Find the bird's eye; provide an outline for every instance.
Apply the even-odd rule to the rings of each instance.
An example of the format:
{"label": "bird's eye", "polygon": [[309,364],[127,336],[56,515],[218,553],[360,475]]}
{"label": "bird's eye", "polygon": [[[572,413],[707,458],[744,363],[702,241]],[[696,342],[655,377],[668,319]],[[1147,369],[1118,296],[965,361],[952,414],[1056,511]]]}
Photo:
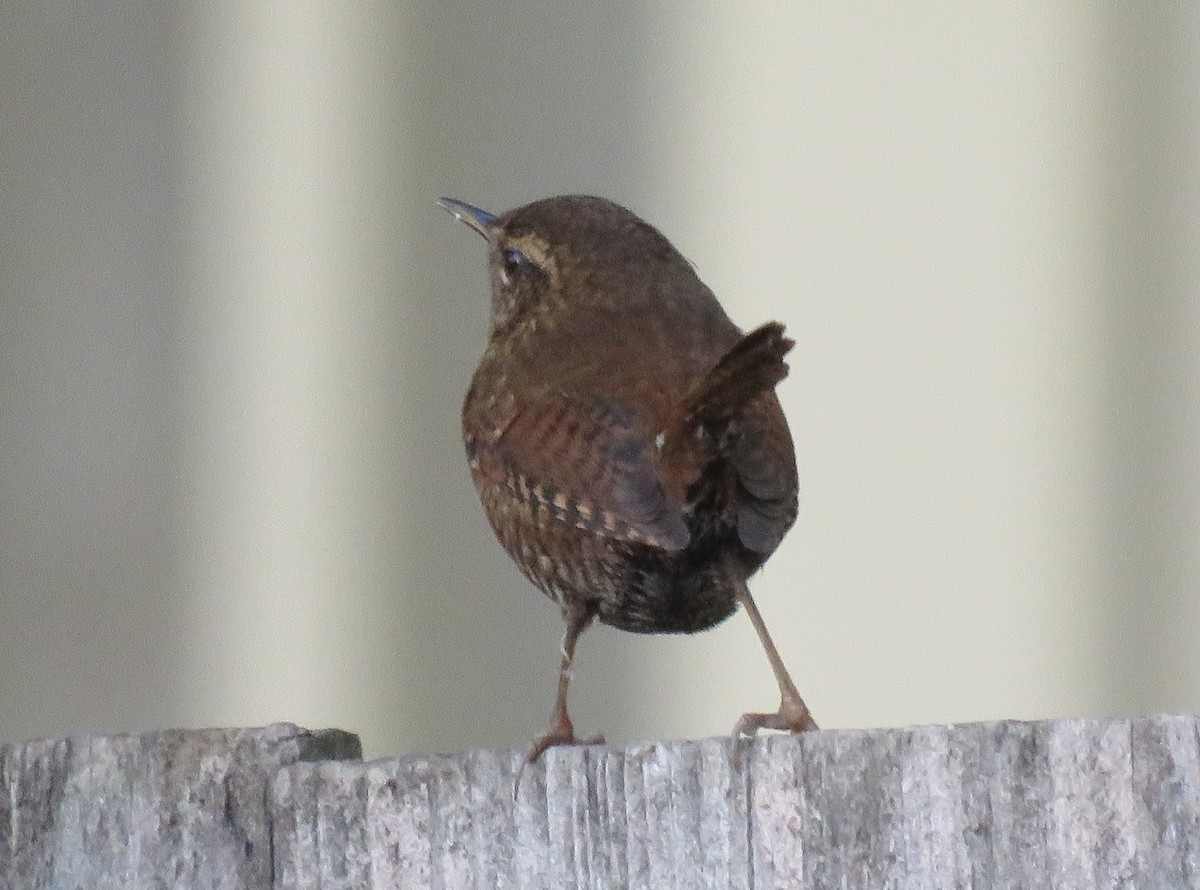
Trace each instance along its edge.
{"label": "bird's eye", "polygon": [[528,258],[520,251],[516,249],[511,248],[504,250],[502,255],[503,267],[507,277],[512,277],[522,265],[528,262]]}

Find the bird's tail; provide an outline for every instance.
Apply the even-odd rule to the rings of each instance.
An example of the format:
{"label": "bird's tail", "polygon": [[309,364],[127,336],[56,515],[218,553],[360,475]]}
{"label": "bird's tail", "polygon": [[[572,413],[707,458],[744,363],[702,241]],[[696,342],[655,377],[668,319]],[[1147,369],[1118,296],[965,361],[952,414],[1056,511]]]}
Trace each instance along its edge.
{"label": "bird's tail", "polygon": [[694,387],[687,397],[686,426],[692,430],[701,425],[718,425],[728,421],[758,395],[773,388],[787,376],[789,368],[784,358],[794,345],[794,341],[784,335],[784,326],[777,322],[768,322],[742,337]]}

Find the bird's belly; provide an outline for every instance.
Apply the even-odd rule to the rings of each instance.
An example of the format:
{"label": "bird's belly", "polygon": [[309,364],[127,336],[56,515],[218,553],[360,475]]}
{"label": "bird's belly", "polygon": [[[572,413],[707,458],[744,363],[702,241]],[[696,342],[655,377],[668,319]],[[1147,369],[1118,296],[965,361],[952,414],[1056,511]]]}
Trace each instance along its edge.
{"label": "bird's belly", "polygon": [[733,614],[737,606],[735,590],[716,551],[697,553],[690,550],[674,554],[639,552],[632,548],[620,568],[621,582],[599,606],[598,617],[600,621],[626,631],[641,633],[693,633],[711,628]]}
{"label": "bird's belly", "polygon": [[487,516],[500,542],[524,574],[556,603],[583,602],[593,605],[599,621],[626,631],[641,633],[690,633],[710,628],[731,615],[736,609],[736,595],[720,553],[724,547],[738,546],[731,541],[691,547],[681,552],[667,552],[645,545],[615,541],[558,521],[504,495],[481,492]]}

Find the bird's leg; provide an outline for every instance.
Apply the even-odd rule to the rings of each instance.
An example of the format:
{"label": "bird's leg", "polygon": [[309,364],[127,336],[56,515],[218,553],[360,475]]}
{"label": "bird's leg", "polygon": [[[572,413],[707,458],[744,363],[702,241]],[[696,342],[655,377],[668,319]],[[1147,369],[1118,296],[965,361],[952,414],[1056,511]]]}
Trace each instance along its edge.
{"label": "bird's leg", "polygon": [[514,800],[524,767],[534,762],[549,748],[560,745],[591,744],[603,744],[603,736],[577,740],[567,709],[567,696],[576,642],[595,617],[594,606],[578,601],[572,601],[563,606],[563,614],[565,629],[561,650],[562,657],[557,694],[549,728],[546,734],[534,740],[527,752],[517,776],[514,788]]}
{"label": "bird's leg", "polygon": [[731,570],[731,577],[736,589],[736,596],[750,618],[774,672],[781,693],[781,705],[776,713],[745,713],[736,723],[733,730],[734,739],[743,736],[752,736],[761,729],[789,730],[793,732],[803,732],[818,728],[807,706],[798,692],[772,640],[745,581],[737,570]]}

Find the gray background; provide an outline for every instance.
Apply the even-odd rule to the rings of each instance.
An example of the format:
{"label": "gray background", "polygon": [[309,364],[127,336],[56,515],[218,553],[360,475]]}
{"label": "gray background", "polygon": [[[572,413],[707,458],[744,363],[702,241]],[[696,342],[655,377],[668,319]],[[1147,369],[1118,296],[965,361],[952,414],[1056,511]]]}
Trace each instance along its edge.
{"label": "gray background", "polygon": [[[457,411],[486,330],[483,244],[432,203],[446,193],[498,210],[555,192],[598,192],[632,207],[673,238],[744,327],[780,318],[799,343],[781,395],[799,446],[801,519],[753,588],[802,691],[825,727],[1200,709],[1200,3],[817,4],[683,0],[648,4],[18,4],[0,5],[0,739],[159,726],[255,724],[281,719],[361,731],[369,754],[519,744],[543,729],[551,706],[560,627],[555,609],[525,582],[492,539],[468,479]],[[724,733],[743,709],[774,706],[774,685],[748,622],[741,616],[698,638],[637,637],[601,628],[582,640],[572,707],[578,729],[620,740]]]}

